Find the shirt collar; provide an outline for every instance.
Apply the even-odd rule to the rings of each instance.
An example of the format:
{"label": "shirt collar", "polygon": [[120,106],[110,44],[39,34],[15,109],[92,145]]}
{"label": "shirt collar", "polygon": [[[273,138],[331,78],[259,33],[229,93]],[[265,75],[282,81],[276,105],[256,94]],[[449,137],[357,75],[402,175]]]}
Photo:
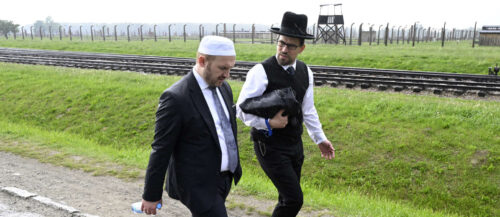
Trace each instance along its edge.
{"label": "shirt collar", "polygon": [[200,75],[196,70],[195,66],[194,68],[193,66],[193,73],[197,82],[202,90],[207,89],[209,86],[206,82]]}

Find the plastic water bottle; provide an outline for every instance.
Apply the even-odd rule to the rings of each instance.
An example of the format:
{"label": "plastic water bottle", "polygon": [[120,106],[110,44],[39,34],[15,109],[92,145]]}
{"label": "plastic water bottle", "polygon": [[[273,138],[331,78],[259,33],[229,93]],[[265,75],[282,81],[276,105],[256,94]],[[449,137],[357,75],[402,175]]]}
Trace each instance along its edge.
{"label": "plastic water bottle", "polygon": [[[144,213],[141,211],[142,201],[139,202],[133,203],[131,206],[131,208],[133,213]],[[156,209],[157,207],[157,210],[161,208],[162,206],[162,204],[160,203],[158,203]]]}

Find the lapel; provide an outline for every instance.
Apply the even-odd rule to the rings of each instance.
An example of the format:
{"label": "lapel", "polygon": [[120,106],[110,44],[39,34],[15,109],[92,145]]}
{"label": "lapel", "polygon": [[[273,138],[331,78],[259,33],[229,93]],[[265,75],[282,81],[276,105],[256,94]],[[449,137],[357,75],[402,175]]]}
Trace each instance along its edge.
{"label": "lapel", "polygon": [[197,81],[193,74],[195,72],[191,71],[187,76],[188,76],[188,85],[190,92],[191,99],[196,108],[202,117],[205,123],[208,127],[213,140],[217,143],[217,147],[221,148],[220,147],[215,125],[211,114],[205,99]]}

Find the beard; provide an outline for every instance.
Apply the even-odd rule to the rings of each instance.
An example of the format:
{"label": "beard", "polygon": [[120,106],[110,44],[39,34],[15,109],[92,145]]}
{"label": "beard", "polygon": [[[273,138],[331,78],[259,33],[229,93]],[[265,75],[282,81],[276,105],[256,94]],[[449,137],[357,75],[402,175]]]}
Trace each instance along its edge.
{"label": "beard", "polygon": [[216,76],[214,72],[211,70],[212,64],[209,62],[206,67],[204,73],[204,79],[210,87],[214,87],[221,86],[225,78],[221,76]]}
{"label": "beard", "polygon": [[279,53],[278,56],[277,60],[280,65],[284,66],[292,64],[293,62],[292,58],[288,55],[290,54],[284,53]]}

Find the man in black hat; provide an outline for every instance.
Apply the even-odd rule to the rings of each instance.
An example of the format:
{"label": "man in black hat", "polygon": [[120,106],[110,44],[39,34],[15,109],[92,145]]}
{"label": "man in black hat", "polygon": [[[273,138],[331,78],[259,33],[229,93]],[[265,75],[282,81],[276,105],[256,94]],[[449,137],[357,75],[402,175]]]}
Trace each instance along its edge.
{"label": "man in black hat", "polygon": [[[237,103],[237,116],[248,126],[252,127],[251,135],[254,142],[254,149],[261,167],[277,188],[279,195],[279,199],[272,216],[296,216],[303,204],[303,196],[300,184],[301,170],[304,159],[301,136],[303,131],[302,122],[306,125],[309,135],[318,146],[324,159],[334,159],[335,151],[330,141],[325,136],[314,105],[313,90],[313,73],[303,62],[296,60],[297,56],[305,50],[304,39],[314,39],[314,36],[307,33],[307,16],[286,11],[282,19],[281,28],[273,28],[269,30],[279,35],[276,55],[253,67],[248,73]],[[290,87],[294,90],[296,99],[302,105],[299,114],[288,115],[284,110],[279,111],[273,118],[267,119],[243,112],[239,105],[247,99],[263,95],[278,89],[286,88]]]}

